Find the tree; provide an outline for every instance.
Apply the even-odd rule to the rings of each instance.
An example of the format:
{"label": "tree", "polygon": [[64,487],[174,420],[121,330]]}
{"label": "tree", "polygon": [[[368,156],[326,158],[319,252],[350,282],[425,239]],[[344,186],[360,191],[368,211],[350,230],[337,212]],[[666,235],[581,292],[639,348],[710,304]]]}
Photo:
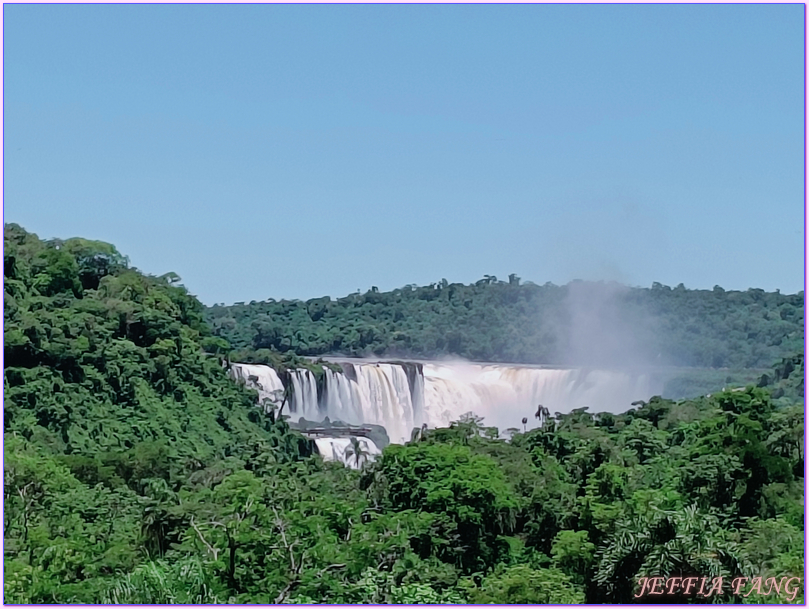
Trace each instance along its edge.
{"label": "tree", "polygon": [[594,559],[595,545],[588,541],[588,533],[584,531],[575,531],[565,530],[558,533],[555,538],[551,549],[551,553],[555,564],[577,584],[581,585],[590,579],[590,570]]}
{"label": "tree", "polygon": [[358,438],[354,437],[351,437],[350,444],[345,451],[345,456],[348,461],[352,457],[354,457],[356,466],[359,469],[363,461],[367,460],[369,452],[363,447]]}
{"label": "tree", "polygon": [[[665,502],[659,491],[638,492],[633,501],[636,506],[616,523],[616,531],[599,553],[597,571],[594,579],[603,597],[603,602],[632,603],[634,582],[641,576],[648,574],[664,577],[687,577],[697,573],[705,577],[730,577],[750,574],[750,568],[741,549],[721,526],[716,515],[700,512],[693,506],[677,509],[662,509],[658,506]],[[668,596],[668,602],[684,602],[686,597]],[[723,595],[727,598],[728,591],[724,590]]]}
{"label": "tree", "polygon": [[[550,414],[549,410],[547,408],[540,404],[537,409],[535,416],[539,421],[540,428],[542,427],[547,419],[549,418]],[[525,423],[528,421],[524,421],[524,425]]]}
{"label": "tree", "polygon": [[585,598],[581,590],[576,587],[565,574],[555,568],[545,569],[533,569],[524,564],[506,568],[501,568],[485,578],[479,587],[468,586],[465,590],[472,604],[579,604],[584,602]]}
{"label": "tree", "polygon": [[473,454],[467,446],[439,444],[417,443],[405,446],[389,445],[379,460],[375,462],[369,475],[378,474],[370,488],[377,492],[382,503],[394,511],[416,510],[435,515],[433,534],[421,540],[419,553],[423,556],[434,555],[469,572],[494,565],[506,549],[497,538],[513,529],[516,500],[501,471],[490,458]]}

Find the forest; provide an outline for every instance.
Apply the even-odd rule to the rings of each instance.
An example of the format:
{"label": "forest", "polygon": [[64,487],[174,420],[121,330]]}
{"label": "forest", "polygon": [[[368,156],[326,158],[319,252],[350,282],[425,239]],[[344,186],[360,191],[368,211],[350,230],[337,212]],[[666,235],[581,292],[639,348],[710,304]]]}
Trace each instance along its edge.
{"label": "forest", "polygon": [[204,311],[214,336],[224,339],[234,349],[269,349],[277,352],[313,356],[328,354],[419,358],[460,357],[474,361],[585,366],[659,365],[705,368],[768,369],[775,361],[804,350],[804,293],[789,295],[757,289],[727,291],[716,285],[712,290],[689,290],[681,284],[673,288],[656,283],[650,288],[631,288],[609,283],[573,282],[565,286],[536,285],[511,274],[506,282],[488,275],[473,285],[441,282],[421,287],[411,285],[384,293],[374,288],[333,300],[329,297],[306,300],[274,300],[213,306]]}
{"label": "forest", "polygon": [[[437,604],[649,603],[649,597],[636,598],[648,577],[762,578],[738,591],[726,584],[709,596],[678,591],[658,597],[656,602],[723,603],[804,603],[803,581],[792,593],[776,582],[804,575],[804,416],[803,295],[654,288],[621,293],[637,307],[651,307],[671,324],[660,339],[668,351],[696,365],[728,364],[769,369],[752,384],[693,399],[674,400],[652,397],[620,415],[579,411],[553,417],[541,408],[524,416],[539,418],[540,428],[497,430],[470,412],[446,428],[416,430],[407,445],[389,445],[375,462],[356,449],[357,471],[322,459],[311,440],[290,427],[286,419],[256,407],[257,393],[230,379],[226,367],[237,349],[267,349],[278,365],[294,365],[298,357],[339,350],[345,353],[392,352],[424,355],[450,352],[471,357],[528,359],[543,333],[522,335],[506,312],[534,315],[540,304],[565,299],[564,288],[492,281],[474,286],[445,285],[352,296],[337,301],[261,303],[206,309],[171,273],[157,277],[140,272],[111,244],[81,239],[44,241],[14,224],[4,226],[4,603],[358,603]],[[735,346],[722,351],[719,323]],[[486,330],[479,339],[469,333],[472,326]],[[545,350],[535,357],[553,357],[562,351]]]}

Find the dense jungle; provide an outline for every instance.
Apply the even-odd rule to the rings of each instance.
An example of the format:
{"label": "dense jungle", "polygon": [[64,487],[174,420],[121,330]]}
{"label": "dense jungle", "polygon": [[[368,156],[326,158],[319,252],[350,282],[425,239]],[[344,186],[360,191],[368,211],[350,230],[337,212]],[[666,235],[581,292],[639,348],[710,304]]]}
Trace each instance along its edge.
{"label": "dense jungle", "polygon": [[[478,361],[532,364],[601,365],[648,363],[659,365],[712,368],[767,368],[782,356],[803,351],[804,293],[789,295],[758,290],[726,291],[717,285],[713,290],[689,290],[681,284],[674,288],[655,283],[651,288],[629,288],[616,284],[573,282],[565,286],[526,284],[513,274],[506,282],[489,275],[472,285],[442,282],[420,287],[412,285],[382,293],[375,288],[336,299],[326,297],[307,300],[273,300],[212,306],[204,312],[213,334],[226,340],[235,349],[270,349],[283,353],[313,356],[328,354],[430,358],[453,356]],[[599,348],[592,339],[605,334],[603,326],[630,336],[630,347],[637,347],[637,353],[621,352],[617,362],[615,344]]]}
{"label": "dense jungle", "polygon": [[[272,301],[205,308],[172,273],[155,277],[135,269],[113,245],[78,238],[44,241],[14,224],[4,226],[4,603],[26,603],[647,603],[635,597],[641,577],[804,577],[804,295],[685,288],[616,289],[607,312],[618,328],[634,319],[652,319],[642,341],[667,365],[700,367],[726,377],[725,369],[756,371],[753,382],[686,399],[651,397],[619,415],[579,410],[555,417],[538,409],[541,426],[531,431],[494,429],[470,412],[446,428],[418,430],[407,445],[389,445],[376,461],[355,449],[356,470],[322,459],[311,440],[291,427],[286,418],[256,407],[257,393],[228,377],[227,364],[250,356],[282,366],[301,365],[302,357],[328,354],[427,357],[451,355],[475,360],[596,365],[605,354],[594,351],[590,362],[577,362],[578,339],[565,331],[574,321],[565,302],[590,302],[586,286],[542,286],[488,277],[474,285],[439,284],[307,301]],[[728,585],[712,596],[665,594],[657,602],[804,603],[803,583],[793,599],[764,585],[736,592]]]}

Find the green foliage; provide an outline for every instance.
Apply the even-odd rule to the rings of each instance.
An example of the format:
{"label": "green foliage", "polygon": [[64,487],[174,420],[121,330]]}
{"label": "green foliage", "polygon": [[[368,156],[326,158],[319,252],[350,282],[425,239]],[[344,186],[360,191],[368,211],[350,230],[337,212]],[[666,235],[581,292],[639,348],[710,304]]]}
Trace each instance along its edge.
{"label": "green foliage", "polygon": [[[743,548],[752,565],[752,571],[756,576],[764,579],[775,578],[780,581],[784,576],[802,578],[805,558],[804,547],[804,531],[780,518],[764,520],[752,517],[743,533]],[[775,604],[783,600],[771,594],[765,595],[753,593],[742,601],[746,603],[765,604]],[[805,592],[803,586],[799,586],[799,593],[792,602],[804,605]],[[765,586],[764,591],[768,590],[770,586]]]}
{"label": "green foliage", "polygon": [[758,386],[768,388],[772,395],[773,399],[782,404],[787,404],[802,399],[804,395],[804,352],[782,358],[770,373],[762,375],[758,380]]}
{"label": "green foliage", "polygon": [[394,511],[419,510],[434,515],[432,534],[419,540],[418,550],[423,557],[434,555],[461,568],[466,572],[484,570],[498,563],[507,547],[499,536],[509,533],[514,525],[514,511],[517,506],[516,499],[502,472],[489,457],[473,454],[467,446],[418,443],[406,446],[390,446],[373,467],[372,491],[379,494],[383,506]]}
{"label": "green foliage", "polygon": [[[753,289],[745,291],[671,289],[656,283],[650,289],[632,288],[620,289],[612,285],[575,282],[566,286],[521,284],[518,278],[505,282],[490,276],[471,285],[443,282],[421,287],[407,286],[387,292],[372,290],[335,299],[324,297],[307,301],[287,300],[216,305],[204,311],[215,335],[227,340],[236,350],[253,349],[313,356],[325,354],[433,358],[454,354],[471,360],[536,364],[615,365],[620,354],[612,350],[582,349],[577,328],[583,306],[595,326],[606,328],[613,334],[632,333],[631,338],[656,364],[737,370],[711,379],[708,391],[733,383],[744,383],[757,378],[762,368],[803,349],[804,294],[786,295]],[[699,396],[706,382],[687,376],[672,383],[672,397]],[[632,363],[650,364],[648,356]],[[752,375],[742,369],[758,369]]]}
{"label": "green foliage", "polygon": [[466,591],[471,603],[476,604],[580,604],[585,602],[585,596],[581,590],[571,582],[569,578],[559,570],[554,568],[544,569],[533,569],[526,565],[518,565],[512,567],[500,568],[485,578],[479,587],[468,587]]}
{"label": "green foliage", "polygon": [[409,583],[404,581],[397,584],[395,575],[390,572],[382,572],[369,568],[364,573],[362,578],[356,583],[356,587],[362,590],[361,597],[369,603],[404,604],[464,604],[466,599],[458,592],[453,590],[445,591],[437,590],[429,584],[416,582]]}
{"label": "green foliage", "polygon": [[574,531],[567,530],[559,532],[554,540],[551,551],[554,561],[562,571],[569,575],[576,584],[584,584],[584,575],[589,571],[593,561],[595,549],[595,545],[589,542],[587,531]]}
{"label": "green foliage", "polygon": [[[193,479],[234,457],[242,468],[306,458],[314,451],[309,441],[291,431],[284,422],[270,423],[253,407],[255,395],[233,383],[217,360],[203,352],[203,343],[211,334],[202,319],[202,305],[171,277],[152,278],[128,267],[127,260],[110,245],[78,239],[44,242],[15,225],[5,226],[4,393],[6,563],[12,576],[6,594],[33,602],[97,602],[106,589],[103,583],[120,572],[142,577],[160,572],[155,562],[148,570],[133,571],[148,554],[163,555],[178,541],[186,516],[164,502]],[[124,595],[125,581],[119,598],[145,598]]]}
{"label": "green foliage", "polygon": [[[361,472],[318,459],[309,440],[256,405],[257,394],[231,381],[225,370],[232,343],[247,357],[284,369],[312,365],[294,354],[324,348],[361,352],[405,345],[409,350],[527,357],[536,335],[517,340],[501,314],[510,307],[550,307],[565,295],[561,288],[499,283],[492,276],[475,286],[441,285],[304,303],[270,303],[273,314],[253,320],[254,305],[226,310],[240,319],[213,315],[214,336],[203,318],[205,311],[172,274],[152,278],[137,271],[111,245],[78,239],[44,242],[15,225],[5,226],[4,513],[4,599],[6,603],[256,604],[327,603],[455,604],[631,603],[639,576],[800,577],[803,570],[804,470],[803,357],[788,356],[756,384],[686,401],[654,398],[619,416],[579,410],[543,419],[541,428],[505,438],[471,414],[443,429],[420,430],[406,446],[386,445],[380,458],[368,465],[358,442],[350,448]],[[749,333],[779,328],[785,345],[803,314],[789,297],[758,292],[697,294],[659,287],[627,295],[629,306],[675,306],[670,320],[688,310],[732,317],[724,331],[747,323]],[[787,602],[787,597],[725,593],[720,602]],[[760,335],[762,349],[743,348],[740,357],[749,364],[775,344],[776,333]],[[253,324],[262,341],[239,344],[239,324]],[[433,306],[437,325],[419,324],[418,311]],[[460,330],[490,325],[480,340]],[[700,357],[715,357],[710,341]],[[727,304],[748,308],[746,317]]]}
{"label": "green foliage", "polygon": [[135,571],[115,581],[114,585],[104,591],[101,602],[107,604],[217,604],[221,602],[214,589],[216,582],[208,581],[212,573],[197,559],[190,558],[172,562],[162,560],[146,563],[137,567]]}

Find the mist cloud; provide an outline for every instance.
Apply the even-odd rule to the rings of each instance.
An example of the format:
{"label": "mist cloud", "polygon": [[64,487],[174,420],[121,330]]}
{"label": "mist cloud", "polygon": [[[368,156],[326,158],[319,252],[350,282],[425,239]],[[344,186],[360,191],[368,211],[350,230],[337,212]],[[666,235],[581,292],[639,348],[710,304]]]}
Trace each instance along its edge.
{"label": "mist cloud", "polygon": [[561,314],[556,320],[555,330],[561,363],[578,366],[610,368],[638,368],[664,364],[654,346],[654,329],[656,325],[654,316],[642,307],[629,287],[615,282],[595,282],[575,281],[566,286],[566,295],[563,300]]}

